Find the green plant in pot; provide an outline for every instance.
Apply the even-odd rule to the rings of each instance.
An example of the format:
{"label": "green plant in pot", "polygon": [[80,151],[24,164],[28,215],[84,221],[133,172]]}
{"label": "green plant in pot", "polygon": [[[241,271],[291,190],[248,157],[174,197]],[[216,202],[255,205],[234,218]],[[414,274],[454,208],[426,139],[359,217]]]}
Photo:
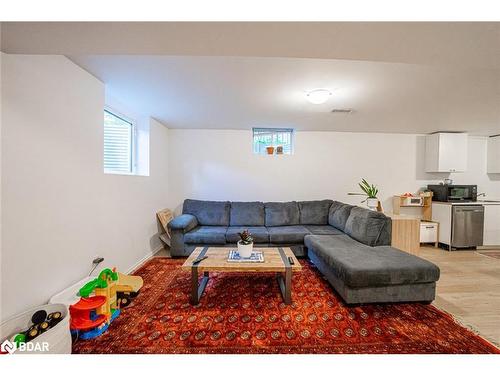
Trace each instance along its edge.
{"label": "green plant in pot", "polygon": [[240,256],[244,258],[248,258],[251,257],[253,250],[253,238],[251,234],[248,230],[248,229],[241,232],[239,232],[240,239],[237,244],[238,248],[238,252]]}
{"label": "green plant in pot", "polygon": [[367,197],[362,201],[362,203],[366,202],[369,209],[374,211],[377,210],[379,199],[378,201],[377,195],[379,191],[375,185],[369,183],[363,178],[361,182],[358,184],[362,191],[361,193],[347,193],[350,195],[358,195]]}

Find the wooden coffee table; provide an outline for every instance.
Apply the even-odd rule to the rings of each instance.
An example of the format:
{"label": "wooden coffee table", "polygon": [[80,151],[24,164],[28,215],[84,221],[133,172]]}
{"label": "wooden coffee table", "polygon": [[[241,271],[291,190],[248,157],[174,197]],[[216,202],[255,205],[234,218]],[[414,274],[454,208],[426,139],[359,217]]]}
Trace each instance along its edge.
{"label": "wooden coffee table", "polygon": [[[194,305],[198,304],[200,299],[209,280],[209,272],[223,272],[268,273],[272,272],[277,273],[277,279],[283,298],[285,304],[291,304],[291,284],[293,271],[301,271],[302,267],[289,247],[258,248],[254,248],[255,251],[262,251],[264,255],[264,262],[259,263],[241,262],[228,262],[229,251],[236,249],[231,247],[197,247],[191,254],[182,266],[182,269],[191,271],[191,295],[190,302]],[[194,265],[193,261],[205,256],[209,257]],[[203,277],[198,284],[198,275],[203,271]],[[293,259],[293,265],[288,262],[288,256]]]}

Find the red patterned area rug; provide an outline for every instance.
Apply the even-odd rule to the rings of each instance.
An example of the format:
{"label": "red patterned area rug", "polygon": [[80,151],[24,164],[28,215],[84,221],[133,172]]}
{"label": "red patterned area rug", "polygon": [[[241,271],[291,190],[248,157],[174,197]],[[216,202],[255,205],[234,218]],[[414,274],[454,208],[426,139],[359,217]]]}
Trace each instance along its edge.
{"label": "red patterned area rug", "polygon": [[73,344],[73,353],[500,353],[496,347],[454,321],[452,317],[430,305],[416,304],[384,304],[347,307],[312,264],[306,260],[301,260],[304,270],[293,275],[293,305],[283,305],[275,275],[225,274],[213,274],[198,306],[191,306],[188,301],[190,290],[190,274],[180,269],[183,260],[164,258],[152,258],[134,273],[143,277],[145,283],[140,294],[111,325],[106,333],[93,340],[79,340]]}

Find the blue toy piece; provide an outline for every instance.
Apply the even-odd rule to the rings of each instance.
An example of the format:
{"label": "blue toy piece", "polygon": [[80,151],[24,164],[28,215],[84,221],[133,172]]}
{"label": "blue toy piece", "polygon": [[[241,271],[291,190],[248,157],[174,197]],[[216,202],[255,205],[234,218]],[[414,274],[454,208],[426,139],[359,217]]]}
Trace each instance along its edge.
{"label": "blue toy piece", "polygon": [[[71,329],[71,333],[74,337],[85,340],[92,339],[101,335],[106,332],[111,322],[115,319],[120,315],[120,309],[115,309],[112,314],[109,323],[104,323],[98,327],[88,331],[72,330]],[[93,310],[90,317],[95,319],[98,315]]]}

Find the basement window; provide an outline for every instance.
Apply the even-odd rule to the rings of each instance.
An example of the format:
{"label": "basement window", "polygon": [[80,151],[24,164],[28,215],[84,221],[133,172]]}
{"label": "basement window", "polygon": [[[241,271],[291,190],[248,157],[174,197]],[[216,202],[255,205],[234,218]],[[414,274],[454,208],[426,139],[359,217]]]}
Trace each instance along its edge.
{"label": "basement window", "polygon": [[254,154],[271,155],[280,155],[282,154],[289,155],[293,154],[294,136],[294,129],[290,128],[253,128],[253,150]]}
{"label": "basement window", "polygon": [[134,157],[135,127],[134,122],[119,114],[108,109],[104,109],[104,172],[114,174],[134,174]]}

